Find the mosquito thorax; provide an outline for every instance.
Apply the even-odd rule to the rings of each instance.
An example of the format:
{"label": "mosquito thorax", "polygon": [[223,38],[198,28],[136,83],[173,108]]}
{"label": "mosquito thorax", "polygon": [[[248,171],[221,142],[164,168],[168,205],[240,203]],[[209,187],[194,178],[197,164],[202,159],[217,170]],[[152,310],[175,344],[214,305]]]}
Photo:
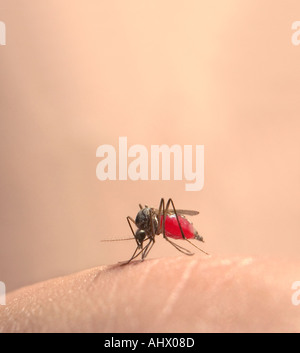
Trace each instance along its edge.
{"label": "mosquito thorax", "polygon": [[138,228],[142,230],[145,230],[147,234],[151,234],[151,216],[152,214],[152,219],[154,230],[155,233],[158,227],[158,222],[157,215],[153,212],[151,208],[147,207],[146,207],[142,209],[138,212],[138,213],[135,220],[135,223]]}
{"label": "mosquito thorax", "polygon": [[145,230],[149,227],[150,223],[150,208],[146,207],[142,209],[137,213],[137,215],[135,221],[136,226],[140,229]]}

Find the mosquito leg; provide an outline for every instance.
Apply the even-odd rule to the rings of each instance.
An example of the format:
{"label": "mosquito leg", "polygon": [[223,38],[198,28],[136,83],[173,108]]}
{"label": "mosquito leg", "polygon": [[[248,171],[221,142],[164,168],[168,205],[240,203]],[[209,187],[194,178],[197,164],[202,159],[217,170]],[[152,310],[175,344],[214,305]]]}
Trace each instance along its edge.
{"label": "mosquito leg", "polygon": [[[155,234],[154,217],[156,216],[154,212],[151,210],[150,210],[151,228],[151,235],[150,235],[147,237],[151,240],[150,241],[147,245],[147,249],[146,246],[142,255],[142,260],[144,260],[150,251],[155,242]],[[151,245],[150,243],[151,241]]]}
{"label": "mosquito leg", "polygon": [[142,261],[146,258],[151,249],[154,244],[154,240],[152,241],[150,241],[144,249],[144,251],[142,255]]}
{"label": "mosquito leg", "polygon": [[177,213],[175,206],[172,199],[170,198],[167,203],[166,206],[166,212],[167,212],[170,206],[171,203],[173,210],[173,211],[176,217],[177,222],[183,239],[187,240],[187,238],[185,236],[180,223]]}
{"label": "mosquito leg", "polygon": [[128,218],[126,218],[130,228],[135,239],[137,244],[138,248],[140,248],[143,246],[139,244],[136,238],[136,236],[132,226],[130,222],[131,221],[135,226],[135,222],[132,217],[128,216],[126,217]]}
{"label": "mosquito leg", "polygon": [[134,225],[135,223],[135,222],[132,217],[128,216],[126,218],[130,228],[134,236],[135,236],[135,233],[130,222],[131,221]]}
{"label": "mosquito leg", "polygon": [[186,255],[191,256],[195,254],[193,253],[189,250],[181,246],[180,246],[172,241],[167,237],[164,238],[179,251],[185,254]]}
{"label": "mosquito leg", "polygon": [[186,237],[182,229],[177,213],[173,200],[170,198],[167,203],[166,208],[166,212],[167,212],[170,206],[171,203],[173,210],[176,217],[179,228],[183,239],[190,243],[191,245],[195,247],[202,252],[208,255],[210,255],[209,254],[200,248],[198,247],[189,240]]}
{"label": "mosquito leg", "polygon": [[[167,210],[165,207],[165,202],[163,198],[162,198],[160,202],[158,213],[159,229],[160,230],[156,233],[161,233],[163,234],[163,238],[166,240],[179,251],[185,254],[190,256],[194,254],[187,249],[186,249],[178,245],[173,242],[166,236],[165,231],[165,222],[166,218]],[[164,217],[163,218],[163,219],[160,218]]]}
{"label": "mosquito leg", "polygon": [[132,256],[128,261],[120,262],[121,265],[124,265],[129,263],[130,262],[141,253],[144,249],[140,250],[141,251],[137,254],[136,254],[139,249],[139,247],[137,247],[134,252]]}
{"label": "mosquito leg", "polygon": [[165,206],[164,198],[161,198],[161,199],[158,212],[158,221],[159,223],[158,228],[158,232],[156,233],[160,234],[162,231],[164,235],[164,220],[161,220],[161,216],[164,216],[164,212]]}
{"label": "mosquito leg", "polygon": [[[139,248],[141,247],[137,247],[132,256],[128,261],[120,262],[120,265],[125,265],[129,263],[134,259],[140,255],[141,253],[145,253],[147,250],[149,246],[152,241],[153,240],[148,238],[145,240],[149,239],[149,241],[145,247],[141,249]],[[139,249],[140,251],[137,254],[137,252]],[[143,256],[142,259],[143,261]]]}
{"label": "mosquito leg", "polygon": [[155,242],[155,232],[154,219],[155,215],[153,211],[151,210],[150,209],[151,228],[151,235],[147,235],[149,236],[144,240],[148,240],[149,238],[149,241],[145,247],[143,248],[136,254],[138,247],[129,261],[125,262],[124,264],[128,263],[138,256],[142,253],[142,261],[146,258]]}

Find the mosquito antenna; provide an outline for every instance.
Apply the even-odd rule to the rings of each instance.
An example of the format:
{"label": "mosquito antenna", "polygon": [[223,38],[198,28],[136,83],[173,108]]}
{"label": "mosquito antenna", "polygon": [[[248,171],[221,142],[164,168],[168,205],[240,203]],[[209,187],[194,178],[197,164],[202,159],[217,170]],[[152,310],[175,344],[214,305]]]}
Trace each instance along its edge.
{"label": "mosquito antenna", "polygon": [[112,239],[108,239],[100,240],[100,242],[109,242],[118,241],[131,240],[135,240],[135,238],[131,237],[133,238],[124,238]]}

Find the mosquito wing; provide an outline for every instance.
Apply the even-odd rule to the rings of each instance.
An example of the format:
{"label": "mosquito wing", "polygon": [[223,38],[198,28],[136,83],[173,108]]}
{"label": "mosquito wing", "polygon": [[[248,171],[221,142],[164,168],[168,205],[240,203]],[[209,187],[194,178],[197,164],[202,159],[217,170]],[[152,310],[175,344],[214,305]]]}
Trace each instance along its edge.
{"label": "mosquito wing", "polygon": [[[185,215],[194,216],[199,214],[199,212],[194,210],[190,210],[176,209],[177,214],[180,215],[178,214]],[[167,214],[171,215],[169,214],[174,214],[174,210],[170,210],[170,208],[167,213]],[[158,214],[158,209],[153,210]]]}
{"label": "mosquito wing", "polygon": [[[199,213],[199,212],[194,210],[190,210],[176,209],[177,214],[188,215],[192,216],[200,214]],[[170,212],[173,213],[175,212]]]}

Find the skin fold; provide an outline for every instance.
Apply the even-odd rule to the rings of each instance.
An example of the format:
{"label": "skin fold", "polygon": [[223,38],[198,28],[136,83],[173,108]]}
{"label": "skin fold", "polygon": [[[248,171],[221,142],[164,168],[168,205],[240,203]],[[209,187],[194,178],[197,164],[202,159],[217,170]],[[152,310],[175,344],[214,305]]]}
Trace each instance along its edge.
{"label": "skin fold", "polygon": [[150,259],[143,262],[135,261],[125,266],[116,265],[102,266],[28,286],[7,294],[6,306],[0,306],[0,332],[218,332],[300,332],[300,306],[292,304],[292,283],[300,279],[299,264],[277,259],[260,259],[249,257],[217,258],[211,257],[181,257]]}

